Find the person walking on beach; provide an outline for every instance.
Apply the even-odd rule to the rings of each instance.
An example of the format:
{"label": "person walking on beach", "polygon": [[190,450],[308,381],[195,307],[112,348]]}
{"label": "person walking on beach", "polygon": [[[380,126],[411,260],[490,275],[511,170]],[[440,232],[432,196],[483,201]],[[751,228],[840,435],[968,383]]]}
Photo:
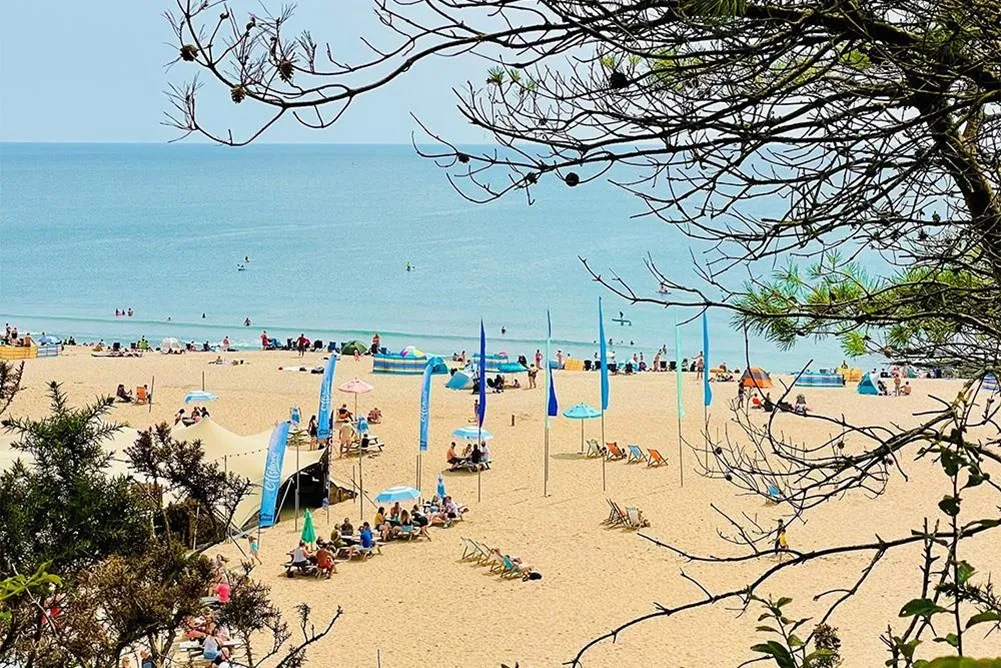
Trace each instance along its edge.
{"label": "person walking on beach", "polygon": [[297,340],[297,348],[299,358],[304,357],[308,343],[308,339],[304,335],[304,333],[300,333],[300,335]]}
{"label": "person walking on beach", "polygon": [[535,365],[531,365],[528,370],[528,385],[529,389],[536,389],[536,379],[538,371],[538,367]]}
{"label": "person walking on beach", "polygon": [[262,348],[264,350],[268,350],[269,338],[268,334],[266,330],[262,330],[260,337]]}
{"label": "person walking on beach", "polygon": [[786,528],[782,519],[778,519],[778,524],[774,547],[779,556],[779,560],[782,561],[785,553],[789,550],[786,533]]}
{"label": "person walking on beach", "polygon": [[537,349],[535,355],[535,366],[538,368],[542,368],[542,354],[540,349]]}
{"label": "person walking on beach", "polygon": [[743,383],[738,383],[737,404],[737,408],[742,408],[744,404],[745,398],[745,388]]}
{"label": "person walking on beach", "polygon": [[704,367],[704,357],[702,352],[700,352],[696,361],[696,379],[702,379],[705,370]]}

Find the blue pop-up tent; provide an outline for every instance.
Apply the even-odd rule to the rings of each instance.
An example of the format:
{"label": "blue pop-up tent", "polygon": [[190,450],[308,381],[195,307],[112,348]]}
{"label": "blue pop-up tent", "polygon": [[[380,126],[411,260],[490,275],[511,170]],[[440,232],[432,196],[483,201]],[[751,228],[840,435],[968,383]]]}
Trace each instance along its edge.
{"label": "blue pop-up tent", "polygon": [[879,392],[875,382],[872,379],[869,374],[865,374],[862,378],[858,385],[857,390],[859,394],[877,396]]}

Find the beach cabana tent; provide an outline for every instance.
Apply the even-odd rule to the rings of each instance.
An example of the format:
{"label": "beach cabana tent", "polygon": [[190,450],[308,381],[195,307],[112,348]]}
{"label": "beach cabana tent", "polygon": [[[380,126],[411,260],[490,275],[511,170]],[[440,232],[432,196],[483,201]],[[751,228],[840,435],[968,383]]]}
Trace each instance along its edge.
{"label": "beach cabana tent", "polygon": [[755,387],[762,389],[770,388],[774,385],[768,373],[762,369],[754,367],[746,369],[739,381],[742,387],[747,388]]}
{"label": "beach cabana tent", "polygon": [[816,373],[808,372],[799,377],[796,383],[798,387],[835,388],[840,388],[844,386],[845,382],[842,374],[832,373]]}
{"label": "beach cabana tent", "polygon": [[[500,366],[509,362],[508,354],[504,353],[499,353],[495,354],[487,354],[485,361],[485,373],[501,373]],[[478,367],[479,363],[479,353],[474,353],[472,357],[473,364]]]}
{"label": "beach cabana tent", "polygon": [[869,374],[865,374],[862,378],[857,387],[858,394],[875,396],[879,394],[878,389],[875,382],[874,382]]}
{"label": "beach cabana tent", "polygon": [[449,368],[445,361],[440,357],[430,357],[426,363],[432,367],[432,374],[440,375],[449,373]]}
{"label": "beach cabana tent", "polygon": [[457,370],[451,377],[446,384],[447,388],[455,390],[467,390],[473,388],[473,375],[463,370]]}

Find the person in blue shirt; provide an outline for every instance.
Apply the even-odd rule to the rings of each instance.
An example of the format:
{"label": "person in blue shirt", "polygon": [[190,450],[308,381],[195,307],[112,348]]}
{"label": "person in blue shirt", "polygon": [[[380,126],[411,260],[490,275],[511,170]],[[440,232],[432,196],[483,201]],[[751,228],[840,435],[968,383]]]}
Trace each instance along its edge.
{"label": "person in blue shirt", "polygon": [[374,539],[372,530],[369,523],[365,522],[359,533],[362,547],[370,549],[370,548],[374,547]]}

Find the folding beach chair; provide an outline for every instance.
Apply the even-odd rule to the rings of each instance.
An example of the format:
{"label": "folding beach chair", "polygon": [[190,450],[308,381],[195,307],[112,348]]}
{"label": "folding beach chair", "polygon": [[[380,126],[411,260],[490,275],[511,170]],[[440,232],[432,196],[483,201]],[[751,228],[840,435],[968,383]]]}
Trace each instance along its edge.
{"label": "folding beach chair", "polygon": [[613,501],[610,502],[616,514],[615,525],[624,525],[628,524],[628,515],[626,510]]}
{"label": "folding beach chair", "polygon": [[610,499],[605,499],[609,507],[609,515],[601,524],[605,526],[613,526],[621,521],[618,510],[615,505]]}
{"label": "folding beach chair", "polygon": [[609,460],[618,460],[626,458],[626,454],[618,447],[617,442],[606,442],[607,450],[607,456]]}
{"label": "folding beach chair", "polygon": [[663,465],[667,465],[667,460],[660,454],[658,450],[654,449],[648,449],[648,466],[653,467]]}
{"label": "folding beach chair", "polygon": [[634,444],[627,445],[628,453],[627,462],[637,462],[642,461],[646,462],[647,458],[642,451],[638,446]]}
{"label": "folding beach chair", "polygon": [[149,399],[148,394],[146,388],[141,386],[137,386],[135,394],[135,404],[138,405],[143,404],[147,404]]}
{"label": "folding beach chair", "polygon": [[460,560],[465,561],[473,559],[479,560],[480,556],[479,550],[475,542],[465,538],[460,537],[463,547],[463,554]]}
{"label": "folding beach chair", "polygon": [[502,569],[499,571],[502,578],[509,578],[523,575],[523,571],[521,567],[514,563],[508,555],[502,553],[501,557],[502,561]]}
{"label": "folding beach chair", "polygon": [[605,455],[605,450],[601,447],[597,441],[593,439],[588,439],[587,444],[588,448],[586,454],[587,457],[600,457]]}

